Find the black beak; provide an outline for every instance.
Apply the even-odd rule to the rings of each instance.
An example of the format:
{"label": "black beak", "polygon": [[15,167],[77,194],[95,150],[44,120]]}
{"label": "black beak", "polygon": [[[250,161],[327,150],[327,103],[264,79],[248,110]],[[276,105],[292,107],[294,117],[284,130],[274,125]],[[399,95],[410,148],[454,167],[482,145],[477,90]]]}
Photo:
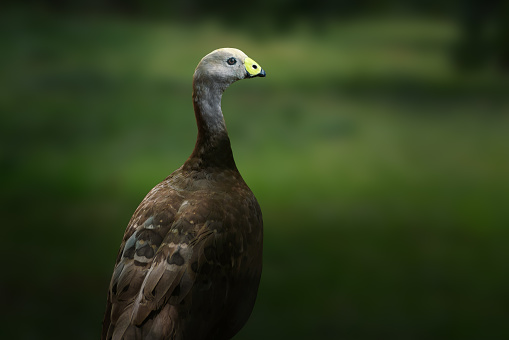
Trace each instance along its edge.
{"label": "black beak", "polygon": [[246,78],[263,77],[267,76],[266,75],[266,73],[262,68],[261,70],[258,74],[254,75],[248,74],[250,73],[246,71]]}

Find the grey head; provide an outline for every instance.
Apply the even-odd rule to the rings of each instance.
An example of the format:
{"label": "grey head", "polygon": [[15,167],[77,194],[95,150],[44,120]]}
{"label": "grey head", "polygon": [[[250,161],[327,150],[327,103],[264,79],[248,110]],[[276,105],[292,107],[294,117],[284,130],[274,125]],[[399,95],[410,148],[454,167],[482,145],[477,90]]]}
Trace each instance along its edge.
{"label": "grey head", "polygon": [[265,77],[266,73],[255,61],[248,57],[245,53],[238,49],[232,48],[222,48],[213,51],[202,58],[195,71],[194,80],[204,83],[215,83],[224,89],[234,82],[242,79],[256,77]]}

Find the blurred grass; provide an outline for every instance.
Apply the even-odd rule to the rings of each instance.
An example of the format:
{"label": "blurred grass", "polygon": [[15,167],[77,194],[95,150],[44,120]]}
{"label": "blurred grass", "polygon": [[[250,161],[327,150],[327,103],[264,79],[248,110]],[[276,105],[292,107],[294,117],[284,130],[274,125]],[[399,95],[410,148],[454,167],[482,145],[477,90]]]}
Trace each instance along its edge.
{"label": "blurred grass", "polygon": [[249,323],[236,339],[326,338],[353,339],[506,338],[509,296],[507,237],[509,190],[509,103],[507,78],[489,68],[470,75],[458,74],[449,63],[449,49],[458,32],[452,22],[424,19],[376,18],[326,24],[318,31],[304,23],[287,32],[233,30],[214,21],[192,25],[46,15],[15,11],[2,13],[0,67],[1,168],[4,266],[0,289],[4,303],[2,337],[23,339],[98,338],[109,279],[121,236],[133,211],[149,189],[183,163],[193,148],[196,132],[190,97],[192,72],[201,57],[217,47],[239,47],[262,65],[269,77],[237,83],[227,90],[222,102],[238,167],[263,206],[265,225],[265,267],[257,305]]}

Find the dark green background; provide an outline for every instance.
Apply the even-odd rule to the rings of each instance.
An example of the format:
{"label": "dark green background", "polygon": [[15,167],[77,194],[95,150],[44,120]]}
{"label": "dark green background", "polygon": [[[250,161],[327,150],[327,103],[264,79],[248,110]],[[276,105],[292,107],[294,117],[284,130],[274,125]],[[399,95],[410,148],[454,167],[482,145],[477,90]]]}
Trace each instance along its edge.
{"label": "dark green background", "polygon": [[264,214],[265,228],[264,270],[258,300],[250,321],[235,339],[500,339],[509,337],[509,251],[509,80],[487,48],[485,61],[468,73],[454,63],[455,47],[462,34],[454,15],[433,15],[433,9],[422,12],[384,12],[353,10],[351,16],[294,13],[289,20],[277,20],[286,7],[279,1],[279,8],[264,22],[255,9],[244,7],[236,20],[203,14],[192,21],[193,8],[182,19],[153,15],[132,16],[134,11],[59,11],[49,6],[4,9],[0,17],[0,150],[2,271],[0,285],[2,339],[95,339],[99,337],[107,289],[121,237],[132,213],[147,192],[186,160],[194,145],[196,130],[191,101],[192,73],[202,56],[219,47],[238,47],[262,65],[269,76],[236,83],[223,96],[223,108],[238,168],[258,198]]}

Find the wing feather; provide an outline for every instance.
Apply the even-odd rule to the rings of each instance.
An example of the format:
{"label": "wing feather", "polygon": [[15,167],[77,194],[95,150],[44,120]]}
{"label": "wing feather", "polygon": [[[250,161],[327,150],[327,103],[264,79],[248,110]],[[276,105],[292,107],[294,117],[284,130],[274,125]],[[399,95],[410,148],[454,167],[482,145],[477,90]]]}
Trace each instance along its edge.
{"label": "wing feather", "polygon": [[[216,226],[215,222],[207,221],[203,223],[190,224],[186,218],[180,217],[172,226],[152,258],[144,259],[138,255],[144,247],[154,247],[154,236],[150,241],[143,224],[126,240],[123,246],[120,258],[114,271],[110,286],[110,292],[112,304],[111,315],[112,324],[114,328],[113,333],[109,332],[113,340],[127,337],[132,331],[131,326],[142,326],[154,311],[161,312],[169,306],[179,304],[190,292],[195,282],[197,268],[201,267],[207,260],[204,248],[212,244],[211,240],[218,236],[210,228]],[[154,329],[155,318],[149,329]],[[161,323],[162,316],[157,318],[157,323]],[[169,311],[165,311],[168,319]]]}
{"label": "wing feather", "polygon": [[136,325],[140,325],[153,310],[160,309],[166,302],[171,294],[179,284],[181,279],[185,272],[185,268],[184,264],[188,263],[193,251],[184,243],[177,244],[173,243],[167,244],[163,243],[148,273],[145,278],[134,303],[134,308],[132,314],[132,322]]}

